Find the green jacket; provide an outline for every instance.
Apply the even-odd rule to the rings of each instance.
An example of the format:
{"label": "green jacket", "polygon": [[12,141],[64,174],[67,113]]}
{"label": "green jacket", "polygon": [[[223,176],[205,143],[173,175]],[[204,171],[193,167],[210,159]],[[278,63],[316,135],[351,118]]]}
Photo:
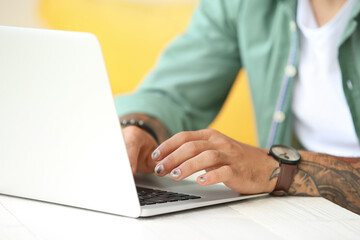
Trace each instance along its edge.
{"label": "green jacket", "polygon": [[[162,120],[172,134],[185,130],[193,130],[206,128],[218,113],[240,69],[245,68],[248,76],[255,113],[259,143],[260,147],[268,147],[274,143],[290,145],[292,140],[293,130],[291,104],[293,85],[296,75],[299,51],[299,31],[295,23],[297,0],[201,0],[186,33],[178,37],[164,52],[157,65],[134,94],[119,96],[115,99],[116,106],[119,116],[129,113],[137,112],[146,113]],[[352,116],[357,136],[360,140],[360,32],[357,22],[359,18],[360,0],[353,11],[353,15],[344,32],[339,50],[339,58],[343,81],[343,88]]]}

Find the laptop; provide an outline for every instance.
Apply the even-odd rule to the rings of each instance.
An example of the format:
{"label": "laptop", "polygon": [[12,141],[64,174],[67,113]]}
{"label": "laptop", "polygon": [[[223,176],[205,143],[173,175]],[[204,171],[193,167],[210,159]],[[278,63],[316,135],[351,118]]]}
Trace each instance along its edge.
{"label": "laptop", "polygon": [[[190,180],[175,182],[167,177],[160,178],[154,175],[132,175],[128,158],[100,46],[96,37],[89,33],[72,32],[0,26],[0,194],[42,201],[130,217],[145,217],[256,197],[261,195],[242,196],[221,184],[203,187]],[[153,191],[161,193],[152,203]],[[145,193],[146,197],[139,197],[140,193]]]}

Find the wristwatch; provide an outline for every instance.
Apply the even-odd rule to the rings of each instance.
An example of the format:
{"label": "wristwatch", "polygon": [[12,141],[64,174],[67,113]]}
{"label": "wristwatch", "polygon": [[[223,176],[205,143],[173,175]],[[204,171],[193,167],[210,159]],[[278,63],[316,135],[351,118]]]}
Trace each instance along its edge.
{"label": "wristwatch", "polygon": [[301,158],[301,157],[297,150],[291,147],[282,145],[274,145],[269,149],[268,155],[272,156],[275,160],[279,161],[280,172],[278,178],[275,188],[271,195],[280,196],[286,195],[294,179],[297,169],[297,165]]}

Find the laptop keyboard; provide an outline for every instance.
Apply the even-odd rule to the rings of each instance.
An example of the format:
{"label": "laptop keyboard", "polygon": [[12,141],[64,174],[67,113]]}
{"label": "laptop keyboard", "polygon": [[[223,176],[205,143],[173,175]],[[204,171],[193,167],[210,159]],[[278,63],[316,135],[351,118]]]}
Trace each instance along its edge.
{"label": "laptop keyboard", "polygon": [[137,187],[138,196],[140,201],[140,206],[158,204],[170,202],[183,201],[193,199],[198,199],[202,197],[198,196],[190,195],[185,194],[172,192],[153,189],[141,187]]}

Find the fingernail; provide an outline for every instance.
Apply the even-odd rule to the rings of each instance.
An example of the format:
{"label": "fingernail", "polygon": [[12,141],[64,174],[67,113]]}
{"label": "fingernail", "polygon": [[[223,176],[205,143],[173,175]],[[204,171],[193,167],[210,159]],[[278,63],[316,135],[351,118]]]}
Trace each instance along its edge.
{"label": "fingernail", "polygon": [[170,175],[175,178],[179,177],[181,173],[181,170],[180,169],[176,169],[172,171]]}
{"label": "fingernail", "polygon": [[200,182],[205,182],[206,180],[207,179],[203,176],[202,175],[199,179]]}
{"label": "fingernail", "polygon": [[152,158],[155,159],[160,155],[160,151],[158,149],[156,150],[152,153]]}
{"label": "fingernail", "polygon": [[155,170],[156,174],[161,174],[163,172],[164,168],[164,167],[162,164],[157,166],[156,165]]}

